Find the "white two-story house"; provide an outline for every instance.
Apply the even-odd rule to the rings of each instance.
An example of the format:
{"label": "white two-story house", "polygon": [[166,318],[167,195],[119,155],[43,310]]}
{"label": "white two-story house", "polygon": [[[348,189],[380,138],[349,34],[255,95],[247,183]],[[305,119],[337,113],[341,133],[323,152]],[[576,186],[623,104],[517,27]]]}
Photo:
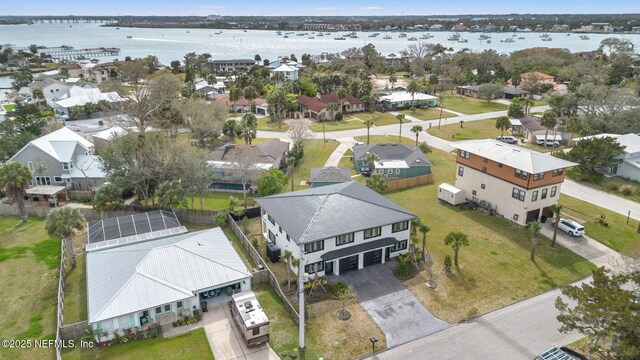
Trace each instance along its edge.
{"label": "white two-story house", "polygon": [[[291,251],[293,258],[302,259],[305,273],[322,275],[341,274],[372,265],[379,264],[408,251],[411,221],[417,216],[360,183],[349,182],[264,197],[255,200],[261,207],[262,233],[269,241],[274,243],[283,255],[285,250]],[[292,267],[293,272],[298,270]]]}

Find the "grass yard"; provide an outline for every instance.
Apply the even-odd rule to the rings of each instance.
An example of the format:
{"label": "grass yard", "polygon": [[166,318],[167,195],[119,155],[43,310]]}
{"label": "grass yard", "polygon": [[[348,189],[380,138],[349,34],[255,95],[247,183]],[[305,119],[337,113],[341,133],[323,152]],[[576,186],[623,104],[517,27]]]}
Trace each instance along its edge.
{"label": "grass yard", "polygon": [[3,104],[2,106],[5,112],[10,112],[14,111],[15,107],[15,104]]}
{"label": "grass yard", "polygon": [[[364,128],[364,121],[371,119],[371,113],[367,112],[362,112],[345,116],[343,120],[338,122],[336,121],[325,121],[325,131],[338,131],[356,129]],[[379,112],[374,112],[374,126],[381,126],[398,123],[398,121],[393,114]],[[323,132],[322,123],[317,122],[313,122],[309,129],[315,132]]]}
{"label": "grass yard", "polygon": [[214,359],[213,354],[210,348],[204,329],[200,328],[185,334],[167,339],[161,337],[150,339],[131,341],[125,344],[121,344],[103,349],[84,349],[76,348],[63,354],[65,359],[101,359],[105,360],[112,359],[124,360],[163,359],[199,360]]}
{"label": "grass yard", "polygon": [[[527,230],[499,217],[489,216],[480,211],[463,210],[447,205],[439,205],[437,199],[437,184],[444,182],[453,183],[455,178],[454,156],[435,149],[428,157],[433,164],[435,184],[404,189],[385,195],[416,214],[432,228],[427,237],[427,246],[435,264],[404,283],[436,316],[450,322],[457,322],[477,313],[481,314],[546,291],[589,275],[594,266],[589,262],[561,246],[550,248],[548,239],[542,238],[537,250],[535,264],[529,260],[530,239]],[[452,249],[443,243],[444,236],[455,228],[469,235],[470,246],[460,249],[460,269],[449,275],[442,272],[444,255],[453,255]],[[438,284],[437,290],[426,289],[424,282],[429,279],[435,280]]]}
{"label": "grass yard", "polygon": [[454,95],[445,95],[444,108],[468,115],[496,111],[508,110],[508,106],[499,103],[491,102],[487,102],[486,100],[476,99],[464,96]]}
{"label": "grass yard", "polygon": [[[583,175],[578,168],[572,168],[567,170],[567,176],[571,179],[584,185],[631,200],[638,202],[640,202],[640,183],[618,177],[606,177],[599,173],[591,175]],[[632,192],[629,194],[625,194],[620,190],[627,188]]]}
{"label": "grass yard", "polygon": [[[3,305],[0,309],[0,339],[21,339],[25,340],[46,339],[55,339],[58,274],[58,268],[60,256],[60,240],[49,237],[46,233],[43,219],[32,218],[25,224],[21,224],[19,218],[15,217],[0,216],[0,276],[2,283]],[[51,359],[55,357],[53,348],[8,349],[0,347],[0,359]]]}
{"label": "grass yard", "polygon": [[[233,196],[241,200],[243,199],[243,193],[226,193],[214,192],[210,191],[212,192],[207,192],[203,198],[203,206],[205,210],[221,210],[229,208],[229,198]],[[194,209],[200,209],[200,204],[198,196],[196,196],[194,202]],[[189,208],[191,208],[191,197],[187,195],[187,200]],[[247,201],[252,202],[254,197],[247,195]]]}
{"label": "grass yard", "polygon": [[[73,269],[70,265],[66,268],[64,308],[64,324],[67,325],[87,320],[88,319],[87,308],[86,275],[86,253],[78,253],[76,250],[76,260],[77,266]],[[79,236],[86,240],[86,234],[84,231],[82,235],[76,236],[73,240],[74,248],[78,249]],[[81,242],[86,244],[86,241]]]}
{"label": "grass yard", "polygon": [[453,116],[458,116],[454,114],[445,110],[441,112],[439,107],[434,108],[420,109],[417,108],[415,109],[401,110],[400,112],[406,115],[414,117],[421,120],[430,120],[439,119],[442,114],[442,118],[452,117]]}
{"label": "grass yard", "polygon": [[258,117],[257,120],[257,130],[272,131],[279,131],[284,132],[288,130],[289,127],[283,120],[282,123],[280,128],[277,122],[270,122],[270,118],[268,117]]}
{"label": "grass yard", "polygon": [[[483,139],[489,138],[494,139],[502,133],[497,129],[495,127],[495,119],[484,120],[469,122],[464,122],[462,129],[459,123],[457,123],[441,126],[439,130],[436,126],[427,129],[427,133],[446,140],[460,140]],[[504,135],[508,135],[507,131]]]}
{"label": "grass yard", "polygon": [[354,167],[353,162],[350,158],[353,156],[353,151],[349,148],[343,155],[343,156],[339,162],[338,166],[341,167],[345,167],[350,169],[351,176],[352,175],[356,175],[357,173]]}
{"label": "grass yard", "polygon": [[253,289],[270,322],[269,331],[270,329],[270,339],[269,343],[273,350],[283,358],[285,355],[297,350],[298,344],[298,325],[285,307],[282,301],[273,288],[268,282],[263,284],[257,284],[253,285]]}
{"label": "grass yard", "polygon": [[[631,219],[627,225],[627,217],[599,207],[587,202],[562,194],[560,196],[560,204],[563,205],[563,212],[579,219],[586,221],[584,224],[586,235],[603,244],[619,252],[636,258],[640,258],[640,234],[637,233],[639,222]],[[598,224],[594,219],[598,214],[602,214],[606,216],[609,224],[607,227]]]}
{"label": "grass yard", "polygon": [[[370,144],[385,143],[399,143],[398,139],[398,135],[370,135]],[[402,137],[402,143],[411,146],[415,146],[415,139],[405,138],[407,137]],[[366,143],[367,139],[366,135],[364,136],[358,136],[354,137],[355,140]],[[406,135],[414,136],[413,132]],[[427,156],[429,158],[428,153]]]}
{"label": "grass yard", "polygon": [[[322,167],[325,163],[331,154],[337,147],[339,144],[338,142],[329,140],[323,144],[323,140],[311,139],[313,140],[305,140],[304,145],[304,156],[301,163],[294,169],[294,190],[299,190],[309,188],[309,185],[300,185],[300,181],[308,181],[310,177],[310,170],[314,167]],[[290,190],[290,182],[286,186],[286,191]]]}

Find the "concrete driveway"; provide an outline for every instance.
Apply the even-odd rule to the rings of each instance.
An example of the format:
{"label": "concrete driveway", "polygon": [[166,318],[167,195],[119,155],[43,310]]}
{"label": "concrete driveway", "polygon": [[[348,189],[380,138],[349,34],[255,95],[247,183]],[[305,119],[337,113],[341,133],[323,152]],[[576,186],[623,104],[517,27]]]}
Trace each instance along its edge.
{"label": "concrete driveway", "polygon": [[387,347],[391,348],[440,331],[449,327],[449,324],[433,316],[407,288],[395,276],[392,272],[395,262],[391,262],[368,267],[341,275],[339,278],[352,285],[357,293],[357,298],[385,334]]}

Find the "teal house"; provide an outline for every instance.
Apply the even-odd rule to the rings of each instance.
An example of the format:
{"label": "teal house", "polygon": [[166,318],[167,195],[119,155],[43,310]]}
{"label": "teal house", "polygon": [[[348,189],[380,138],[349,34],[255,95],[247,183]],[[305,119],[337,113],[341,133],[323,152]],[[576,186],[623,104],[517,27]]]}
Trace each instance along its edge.
{"label": "teal house", "polygon": [[403,144],[373,144],[369,145],[356,145],[353,149],[353,160],[355,168],[358,172],[371,171],[372,169],[370,165],[366,160],[371,154],[375,154],[378,159],[374,165],[374,171],[386,178],[395,179],[402,179],[431,174],[431,170],[432,164],[417,147],[410,146]]}
{"label": "teal house", "polygon": [[352,180],[350,172],[350,169],[343,167],[325,166],[327,167],[313,168],[311,170],[311,176],[309,182],[313,188],[347,182]]}

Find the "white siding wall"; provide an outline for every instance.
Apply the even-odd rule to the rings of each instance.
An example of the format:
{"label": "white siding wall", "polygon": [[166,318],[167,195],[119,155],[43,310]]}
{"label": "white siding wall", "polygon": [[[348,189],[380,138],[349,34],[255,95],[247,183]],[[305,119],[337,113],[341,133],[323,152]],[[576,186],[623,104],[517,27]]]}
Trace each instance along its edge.
{"label": "white siding wall", "polygon": [[[364,239],[364,230],[354,232],[354,242],[336,247],[336,242],[335,237],[328,238],[324,240],[324,250],[311,253],[305,254],[305,265],[311,264],[321,261],[321,255],[330,251],[381,239],[387,237],[393,237],[399,240],[409,240],[410,234],[410,221],[408,230],[392,233],[392,224],[382,225],[380,236]],[[283,255],[285,250],[290,250],[295,258],[300,258],[300,247],[295,243],[293,237],[289,242],[286,238],[286,233],[283,228],[281,233],[276,221],[274,225],[268,220],[267,213],[263,211],[262,221],[265,238],[269,240],[269,229],[275,236],[276,240],[276,244],[281,250]],[[409,244],[408,242],[407,249],[395,252],[391,252],[390,257],[396,257],[400,254],[408,252]],[[363,268],[363,256],[359,256],[359,268]],[[334,260],[334,273],[338,273],[338,262]],[[297,268],[292,266],[291,269],[297,273]],[[320,276],[324,275],[324,271],[318,272]],[[383,263],[384,261],[384,249],[383,251]]]}
{"label": "white siding wall", "polygon": [[[618,168],[616,174],[618,176],[640,182],[640,169],[629,164],[625,162],[623,162],[618,165]],[[629,155],[625,156],[625,160],[632,162],[634,161],[636,162],[640,161],[640,155],[636,155],[635,156],[630,156]]]}
{"label": "white siding wall", "polygon": [[[465,190],[467,200],[475,197],[476,201],[484,200],[490,203],[497,212],[504,217],[521,225],[526,225],[526,220],[527,212],[538,209],[542,209],[558,202],[561,188],[561,184],[551,185],[529,190],[463,165],[456,164],[456,187]],[[523,202],[512,197],[512,191],[514,187],[525,191],[525,201]],[[547,199],[541,199],[542,189],[547,189]],[[555,196],[551,197],[551,187],[557,186],[556,192]],[[532,193],[538,191],[537,201],[532,201]],[[458,175],[458,168],[463,166],[464,170],[463,176]],[[513,215],[517,215],[517,220],[514,220]],[[475,189],[477,195],[472,195]],[[482,184],[486,186],[482,190]]]}

